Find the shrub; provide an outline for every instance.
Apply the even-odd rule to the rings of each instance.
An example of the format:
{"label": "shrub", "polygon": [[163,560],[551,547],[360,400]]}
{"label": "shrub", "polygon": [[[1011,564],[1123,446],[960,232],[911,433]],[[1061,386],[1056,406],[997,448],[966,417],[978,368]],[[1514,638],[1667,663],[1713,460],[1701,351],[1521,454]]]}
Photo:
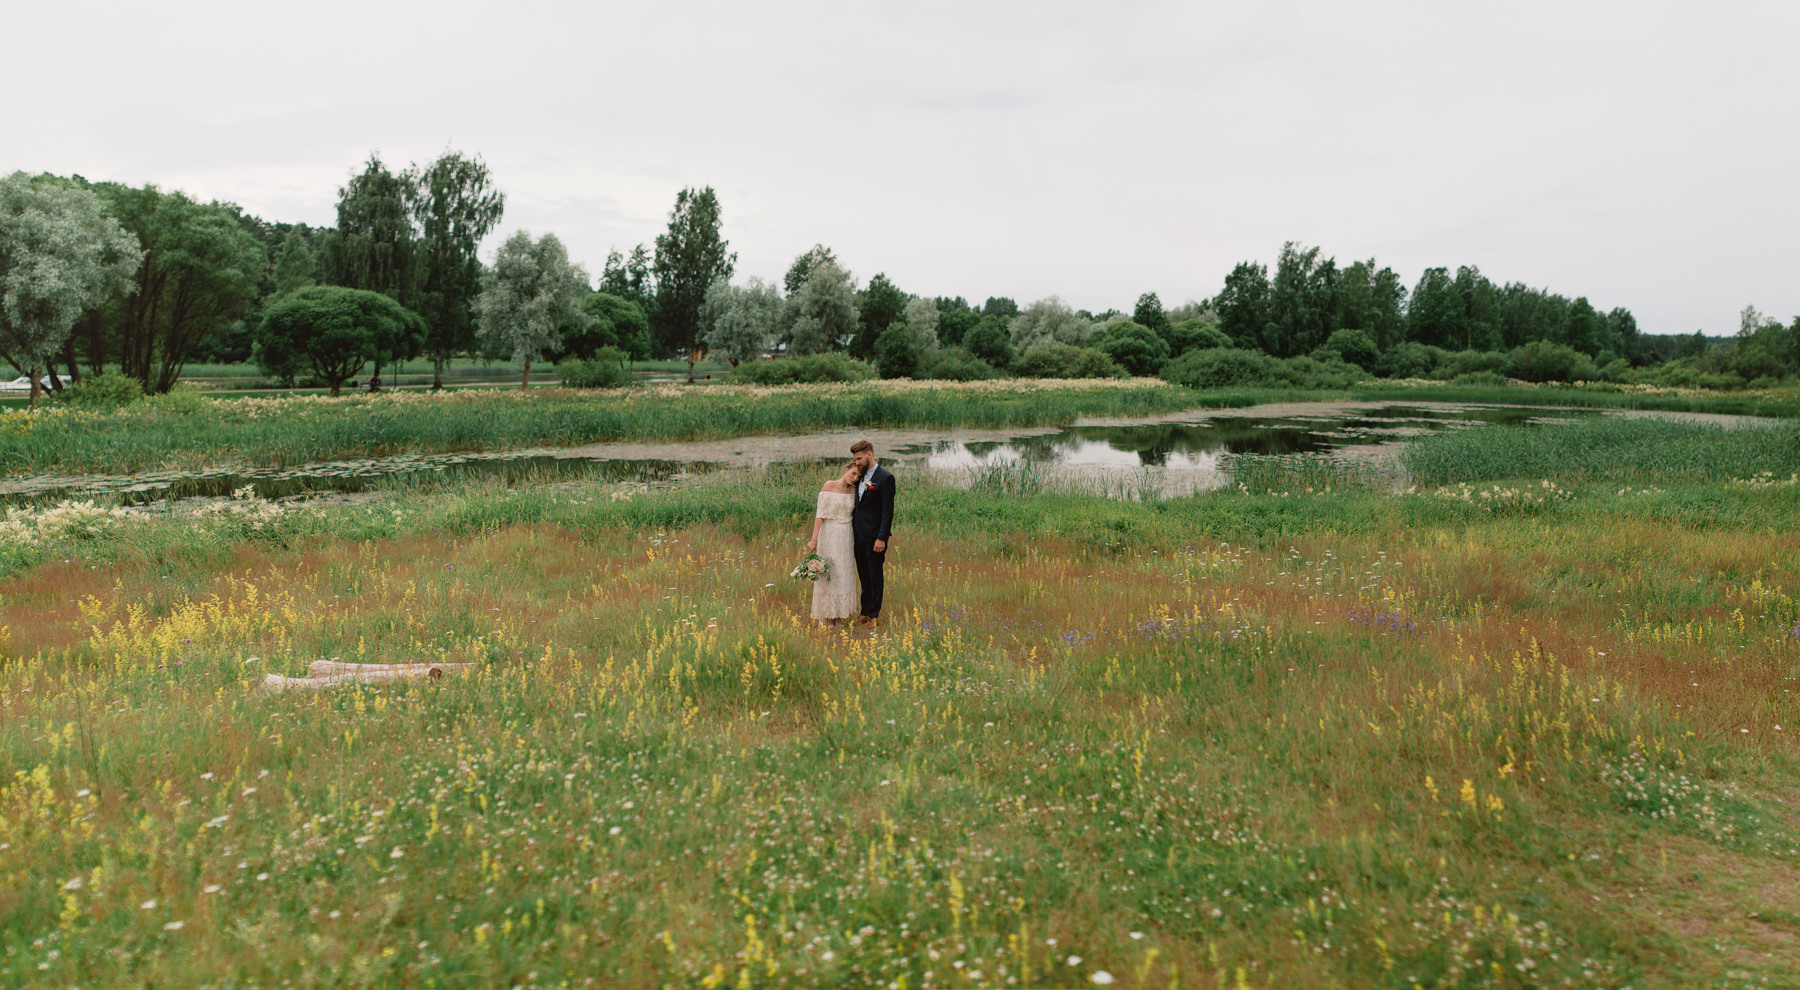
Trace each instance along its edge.
{"label": "shrub", "polygon": [[140,383],[134,378],[120,374],[104,373],[69,385],[51,395],[55,401],[72,406],[84,407],[115,408],[133,403],[143,398],[144,394]]}
{"label": "shrub", "polygon": [[215,408],[214,401],[206,397],[200,387],[189,384],[177,384],[166,393],[147,397],[145,401],[159,412],[180,415],[188,415],[205,412],[212,412]]}
{"label": "shrub", "polygon": [[1153,376],[1170,360],[1171,352],[1169,344],[1148,327],[1131,321],[1122,321],[1108,326],[1096,334],[1088,343],[1109,357],[1129,374],[1140,376]]}
{"label": "shrub", "polygon": [[1184,354],[1165,365],[1159,376],[1170,383],[1192,388],[1217,388],[1247,385],[1288,384],[1286,367],[1282,363],[1262,352],[1235,348],[1209,348]]}
{"label": "shrub", "polygon": [[1233,343],[1228,335],[1218,328],[1215,324],[1199,318],[1194,318],[1175,323],[1170,327],[1168,338],[1172,359],[1190,351],[1232,347]]}
{"label": "shrub", "polygon": [[1414,342],[1402,342],[1380,357],[1376,370],[1391,378],[1417,378],[1436,377],[1436,370],[1447,353],[1443,349]]}
{"label": "shrub", "polygon": [[1487,351],[1465,350],[1444,355],[1431,377],[1453,380],[1460,380],[1462,376],[1480,372],[1494,372],[1504,379],[1511,357],[1503,351]]}
{"label": "shrub", "polygon": [[826,353],[745,363],[732,372],[731,380],[743,383],[762,385],[831,382],[856,382],[870,379],[875,375],[866,365],[838,352]]}
{"label": "shrub", "polygon": [[614,388],[634,384],[637,380],[627,367],[627,354],[615,346],[606,346],[598,350],[591,359],[585,360],[575,357],[566,358],[556,364],[557,372],[565,386],[579,388]]}
{"label": "shrub", "polygon": [[1326,350],[1336,352],[1344,361],[1366,369],[1373,369],[1376,365],[1379,355],[1378,347],[1369,333],[1361,329],[1346,328],[1333,331],[1324,346]]}
{"label": "shrub", "polygon": [[926,356],[915,374],[916,378],[957,381],[987,380],[1001,377],[1001,373],[986,361],[976,357],[965,349],[958,347],[944,349]]}
{"label": "shrub", "polygon": [[1570,382],[1599,378],[1599,370],[1591,357],[1565,345],[1536,339],[1513,351],[1507,371],[1512,377],[1531,382],[1561,381]]}
{"label": "shrub", "polygon": [[1021,377],[1063,379],[1108,378],[1125,377],[1125,372],[1106,354],[1098,350],[1063,344],[1049,344],[1030,348],[1015,361],[1012,370]]}

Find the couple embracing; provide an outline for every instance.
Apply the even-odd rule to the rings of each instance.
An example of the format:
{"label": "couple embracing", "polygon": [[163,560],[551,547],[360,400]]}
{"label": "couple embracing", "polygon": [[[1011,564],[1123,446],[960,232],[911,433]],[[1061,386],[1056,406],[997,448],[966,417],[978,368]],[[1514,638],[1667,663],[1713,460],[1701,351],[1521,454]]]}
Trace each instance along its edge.
{"label": "couple embracing", "polygon": [[852,460],[838,477],[826,483],[819,494],[816,515],[807,548],[832,562],[825,576],[814,582],[811,617],[832,626],[855,615],[856,625],[872,625],[879,619],[883,594],[883,567],[891,531],[896,486],[892,474],[877,463],[871,442],[861,439],[851,446]]}

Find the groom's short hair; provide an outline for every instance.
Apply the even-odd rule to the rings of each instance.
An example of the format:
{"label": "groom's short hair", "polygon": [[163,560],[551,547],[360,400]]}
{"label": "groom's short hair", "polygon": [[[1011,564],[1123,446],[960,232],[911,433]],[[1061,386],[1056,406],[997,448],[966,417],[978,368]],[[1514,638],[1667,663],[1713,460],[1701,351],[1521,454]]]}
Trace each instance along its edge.
{"label": "groom's short hair", "polygon": [[872,453],[874,449],[873,444],[865,439],[861,439],[853,443],[850,448],[851,453],[854,454],[865,450]]}

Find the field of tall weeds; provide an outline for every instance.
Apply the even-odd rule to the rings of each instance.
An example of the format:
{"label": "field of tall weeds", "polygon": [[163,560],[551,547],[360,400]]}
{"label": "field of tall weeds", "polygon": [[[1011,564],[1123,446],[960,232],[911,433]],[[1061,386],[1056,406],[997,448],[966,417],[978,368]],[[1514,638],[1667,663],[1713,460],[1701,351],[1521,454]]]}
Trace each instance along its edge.
{"label": "field of tall weeds", "polygon": [[[467,485],[319,508],[240,497],[199,514],[123,512],[79,503],[9,511],[0,563],[0,985],[37,986],[1673,987],[1793,986],[1800,967],[1800,496],[1800,449],[1781,448],[1752,469],[1584,474],[1442,477],[1396,492],[1315,465],[1245,471],[1242,484],[1185,499],[1116,501],[1031,487],[901,485],[885,617],[873,632],[821,628],[806,622],[808,586],[787,578],[809,527],[817,469],[711,475],[675,490]],[[267,674],[300,676],[311,661],[476,663],[442,680],[275,694],[258,690]],[[1554,438],[1514,456],[1531,470],[1561,463]],[[1436,463],[1486,463],[1473,447],[1435,451]]]}

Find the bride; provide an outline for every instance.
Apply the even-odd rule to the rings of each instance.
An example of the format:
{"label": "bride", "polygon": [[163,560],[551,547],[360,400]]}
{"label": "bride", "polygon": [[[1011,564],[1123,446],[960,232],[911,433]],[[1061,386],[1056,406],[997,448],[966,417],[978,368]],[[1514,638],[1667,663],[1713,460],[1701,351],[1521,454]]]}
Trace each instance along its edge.
{"label": "bride", "polygon": [[819,494],[811,538],[806,545],[807,551],[815,551],[832,563],[828,575],[814,582],[810,617],[832,626],[857,614],[859,602],[851,523],[851,517],[855,504],[855,487],[860,478],[860,469],[853,463],[847,464],[839,477],[825,483]]}

